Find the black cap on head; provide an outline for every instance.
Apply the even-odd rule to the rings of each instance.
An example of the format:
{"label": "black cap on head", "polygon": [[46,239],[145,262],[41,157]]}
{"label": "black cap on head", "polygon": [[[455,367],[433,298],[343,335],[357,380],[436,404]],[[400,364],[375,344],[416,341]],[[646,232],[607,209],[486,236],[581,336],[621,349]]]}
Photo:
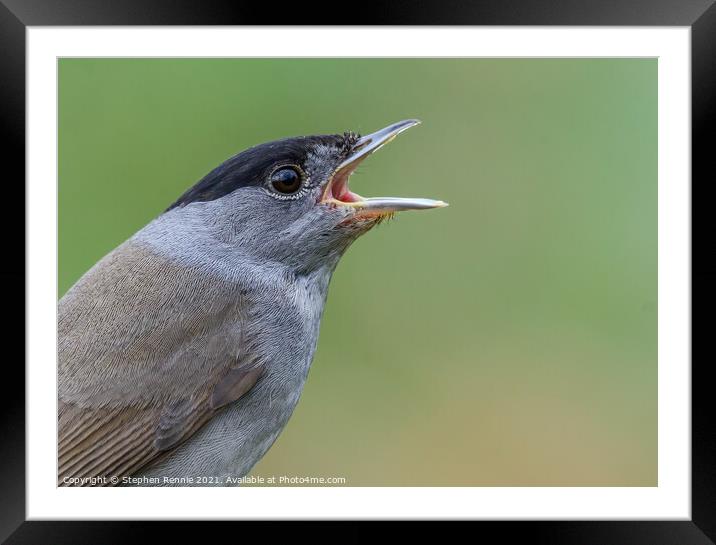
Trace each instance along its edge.
{"label": "black cap on head", "polygon": [[293,164],[301,166],[305,163],[308,153],[318,146],[331,146],[337,148],[340,155],[347,156],[361,136],[351,132],[347,132],[341,135],[326,135],[295,137],[264,143],[248,149],[230,158],[214,169],[177,199],[166,211],[195,202],[204,202],[217,199],[243,187],[262,185],[272,169],[279,164]]}

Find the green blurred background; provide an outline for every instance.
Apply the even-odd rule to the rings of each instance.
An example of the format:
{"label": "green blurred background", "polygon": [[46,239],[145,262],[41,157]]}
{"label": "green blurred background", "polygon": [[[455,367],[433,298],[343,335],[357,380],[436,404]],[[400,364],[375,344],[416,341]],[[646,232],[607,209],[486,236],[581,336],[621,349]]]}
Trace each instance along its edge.
{"label": "green blurred background", "polygon": [[657,482],[657,61],[653,59],[60,59],[59,64],[59,244],[58,285],[60,297],[97,260],[164,210],[180,193],[229,156],[251,145],[287,136],[352,130],[367,133],[407,117],[424,121],[366,162],[352,180],[352,187],[361,194],[434,197],[450,202],[449,209],[404,213],[360,239],[344,257],[333,278],[318,349],[302,399],[282,436],[254,470],[253,475],[340,476],[353,486],[655,486]]}

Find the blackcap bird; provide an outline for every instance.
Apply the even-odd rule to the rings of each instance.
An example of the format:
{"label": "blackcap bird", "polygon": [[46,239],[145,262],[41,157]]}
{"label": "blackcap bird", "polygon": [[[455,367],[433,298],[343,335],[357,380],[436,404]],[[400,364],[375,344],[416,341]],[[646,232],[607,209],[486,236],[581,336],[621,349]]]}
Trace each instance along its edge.
{"label": "blackcap bird", "polygon": [[405,120],[363,137],[352,133],[290,138],[258,145],[225,161],[182,195],[172,206],[91,268],[60,300],[58,331],[58,485],[176,484],[225,485],[248,473],[272,445],[287,422],[301,394],[315,350],[330,278],[342,254],[355,239],[395,211],[444,207],[441,201],[412,198],[363,198],[348,188],[348,177],[367,156],[419,121]]}

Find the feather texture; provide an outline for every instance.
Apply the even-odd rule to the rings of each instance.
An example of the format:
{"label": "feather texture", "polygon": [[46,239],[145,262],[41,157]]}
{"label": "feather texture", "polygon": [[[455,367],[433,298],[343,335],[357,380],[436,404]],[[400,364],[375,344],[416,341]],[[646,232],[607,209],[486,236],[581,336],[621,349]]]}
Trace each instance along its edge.
{"label": "feather texture", "polygon": [[91,483],[91,477],[120,478],[136,471],[185,440],[210,419],[220,407],[238,399],[252,388],[260,378],[262,366],[247,350],[248,342],[242,331],[242,301],[240,293],[228,282],[199,275],[197,270],[180,266],[130,240],[103,259],[78,282],[59,303],[59,350],[58,485]]}

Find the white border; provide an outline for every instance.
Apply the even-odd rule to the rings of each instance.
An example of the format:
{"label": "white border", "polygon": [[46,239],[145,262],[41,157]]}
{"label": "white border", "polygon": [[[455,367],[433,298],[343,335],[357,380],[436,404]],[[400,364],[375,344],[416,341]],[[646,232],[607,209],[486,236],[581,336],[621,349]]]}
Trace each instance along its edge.
{"label": "white border", "polygon": [[[29,519],[63,518],[370,518],[591,519],[690,519],[690,28],[583,28],[551,27],[367,28],[115,27],[50,28],[32,27],[27,30],[28,121],[27,194],[28,203],[27,470],[27,515]],[[659,57],[659,194],[658,371],[659,375],[658,488],[283,488],[120,488],[88,489],[56,488],[56,373],[56,167],[57,153],[56,106],[57,56],[170,56],[215,57],[223,56],[396,57],[476,56],[485,57]]]}

